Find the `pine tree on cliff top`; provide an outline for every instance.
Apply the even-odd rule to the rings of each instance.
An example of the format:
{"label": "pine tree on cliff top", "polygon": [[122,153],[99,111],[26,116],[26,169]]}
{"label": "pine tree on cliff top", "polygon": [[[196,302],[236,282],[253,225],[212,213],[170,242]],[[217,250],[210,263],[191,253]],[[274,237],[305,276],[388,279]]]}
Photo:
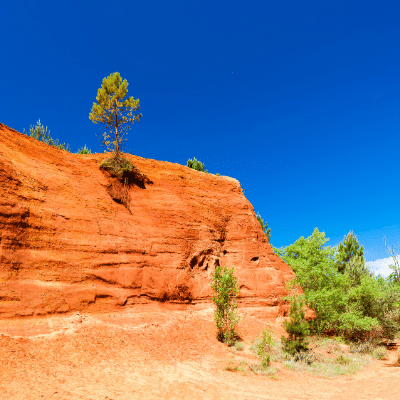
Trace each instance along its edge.
{"label": "pine tree on cliff top", "polygon": [[130,128],[132,123],[139,121],[143,114],[134,114],[135,111],[139,110],[139,99],[134,99],[133,96],[126,98],[128,90],[128,84],[127,79],[123,80],[118,72],[110,74],[108,77],[103,79],[101,88],[99,88],[96,96],[97,103],[93,103],[92,109],[89,115],[90,120],[95,123],[100,122],[105,124],[107,130],[103,134],[103,143],[108,151],[115,152],[115,158],[119,160],[121,144],[125,139],[124,137]]}

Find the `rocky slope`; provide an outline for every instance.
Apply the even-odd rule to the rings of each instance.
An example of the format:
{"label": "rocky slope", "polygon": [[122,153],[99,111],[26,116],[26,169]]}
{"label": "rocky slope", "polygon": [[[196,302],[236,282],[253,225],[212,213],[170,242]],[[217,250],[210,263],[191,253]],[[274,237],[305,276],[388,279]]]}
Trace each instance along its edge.
{"label": "rocky slope", "polygon": [[137,174],[126,180],[124,185],[116,178],[98,168],[104,154],[78,155],[54,148],[0,124],[0,317],[41,315],[79,310],[96,311],[109,311],[153,300],[182,303],[208,302],[211,294],[209,281],[216,265],[234,266],[240,285],[240,303],[247,306],[266,305],[272,317],[283,313],[286,307],[282,305],[281,297],[286,294],[284,282],[294,276],[292,270],[274,254],[255,216],[253,208],[242,192],[239,182],[235,179],[198,172],[181,165],[133,156],[127,156],[145,176]]}

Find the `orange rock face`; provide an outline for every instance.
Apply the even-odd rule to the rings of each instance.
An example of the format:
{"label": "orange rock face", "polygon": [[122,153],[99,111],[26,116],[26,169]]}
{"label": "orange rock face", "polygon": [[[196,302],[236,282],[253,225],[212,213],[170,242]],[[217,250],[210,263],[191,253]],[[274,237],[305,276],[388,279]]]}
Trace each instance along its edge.
{"label": "orange rock face", "polygon": [[235,179],[199,172],[182,165],[126,155],[147,178],[139,177],[122,182],[98,167],[105,154],[78,155],[54,148],[0,124],[0,317],[32,316],[81,310],[91,311],[109,311],[152,300],[182,303],[209,302],[211,294],[210,283],[212,273],[217,265],[234,267],[240,286],[239,305],[269,305],[272,317],[282,314],[286,308],[280,298],[286,294],[285,281],[294,277],[292,270],[274,253],[256,218],[253,208],[242,192],[239,182]]}

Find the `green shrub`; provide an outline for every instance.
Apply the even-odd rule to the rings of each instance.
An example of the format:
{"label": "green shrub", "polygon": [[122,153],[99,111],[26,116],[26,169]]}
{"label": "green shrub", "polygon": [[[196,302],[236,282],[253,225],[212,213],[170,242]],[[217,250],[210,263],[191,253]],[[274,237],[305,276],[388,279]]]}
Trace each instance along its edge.
{"label": "green shrub", "polygon": [[77,154],[92,154],[91,150],[88,148],[87,147],[85,143],[84,147],[83,147],[79,149],[78,148]]}
{"label": "green shrub", "polygon": [[107,158],[102,160],[100,164],[100,168],[103,169],[111,170],[114,174],[116,174],[119,179],[122,179],[124,172],[131,172],[133,171],[135,167],[129,160],[122,156],[121,152],[118,156],[114,155],[113,157]]}
{"label": "green shrub", "polygon": [[35,127],[30,126],[30,132],[29,136],[34,138],[47,144],[52,146],[66,151],[71,152],[70,145],[63,143],[62,145],[57,138],[55,141],[50,135],[50,132],[46,125],[46,129],[41,123],[39,119]]}
{"label": "green shrub", "polygon": [[211,286],[213,290],[212,298],[216,306],[216,309],[214,313],[214,320],[215,320],[218,332],[218,339],[230,346],[234,344],[237,336],[236,330],[236,326],[240,319],[237,312],[237,297],[239,290],[239,286],[237,282],[237,278],[233,275],[235,268],[229,269],[226,267],[217,266],[212,276]]}
{"label": "green shrub", "polygon": [[308,349],[308,344],[307,337],[310,333],[308,322],[304,319],[305,315],[304,311],[305,301],[303,296],[295,295],[290,297],[290,310],[289,314],[290,320],[284,323],[286,332],[288,333],[288,337],[281,336],[282,346],[284,351],[291,355],[301,352],[306,352]]}
{"label": "green shrub", "polygon": [[265,327],[262,333],[262,337],[257,339],[253,346],[254,350],[261,359],[261,363],[264,368],[269,367],[272,360],[272,354],[274,351],[274,347],[276,344],[276,340],[274,339],[272,329],[269,327]]}
{"label": "green shrub", "polygon": [[379,360],[384,360],[388,359],[389,353],[385,346],[380,346],[373,350],[372,355],[375,358]]}
{"label": "green shrub", "polygon": [[209,172],[206,170],[204,170],[204,164],[194,158],[192,159],[194,160],[190,159],[187,162],[187,167],[194,169],[201,172]]}

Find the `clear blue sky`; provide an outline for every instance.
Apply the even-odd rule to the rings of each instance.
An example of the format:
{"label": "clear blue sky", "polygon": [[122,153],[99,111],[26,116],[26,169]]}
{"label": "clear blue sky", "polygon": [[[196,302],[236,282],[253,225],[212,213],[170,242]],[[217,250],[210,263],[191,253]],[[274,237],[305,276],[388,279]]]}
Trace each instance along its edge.
{"label": "clear blue sky", "polygon": [[140,99],[142,119],[130,132],[125,151],[139,156],[183,164],[191,157],[199,158],[210,172],[236,177],[246,191],[245,195],[272,229],[271,243],[278,247],[290,244],[301,236],[310,236],[315,226],[326,233],[331,245],[337,245],[351,229],[365,247],[366,261],[372,261],[389,256],[382,241],[385,234],[390,246],[400,244],[399,180],[400,172],[400,3],[396,1],[199,1],[85,1],[11,1],[2,3],[0,31],[1,54],[0,121],[20,131],[27,130],[39,119],[50,128],[52,137],[70,144],[74,152],[85,144],[95,152],[103,151],[94,132],[102,133],[100,127],[89,120],[88,115],[103,77],[117,71],[129,82],[129,94]]}

